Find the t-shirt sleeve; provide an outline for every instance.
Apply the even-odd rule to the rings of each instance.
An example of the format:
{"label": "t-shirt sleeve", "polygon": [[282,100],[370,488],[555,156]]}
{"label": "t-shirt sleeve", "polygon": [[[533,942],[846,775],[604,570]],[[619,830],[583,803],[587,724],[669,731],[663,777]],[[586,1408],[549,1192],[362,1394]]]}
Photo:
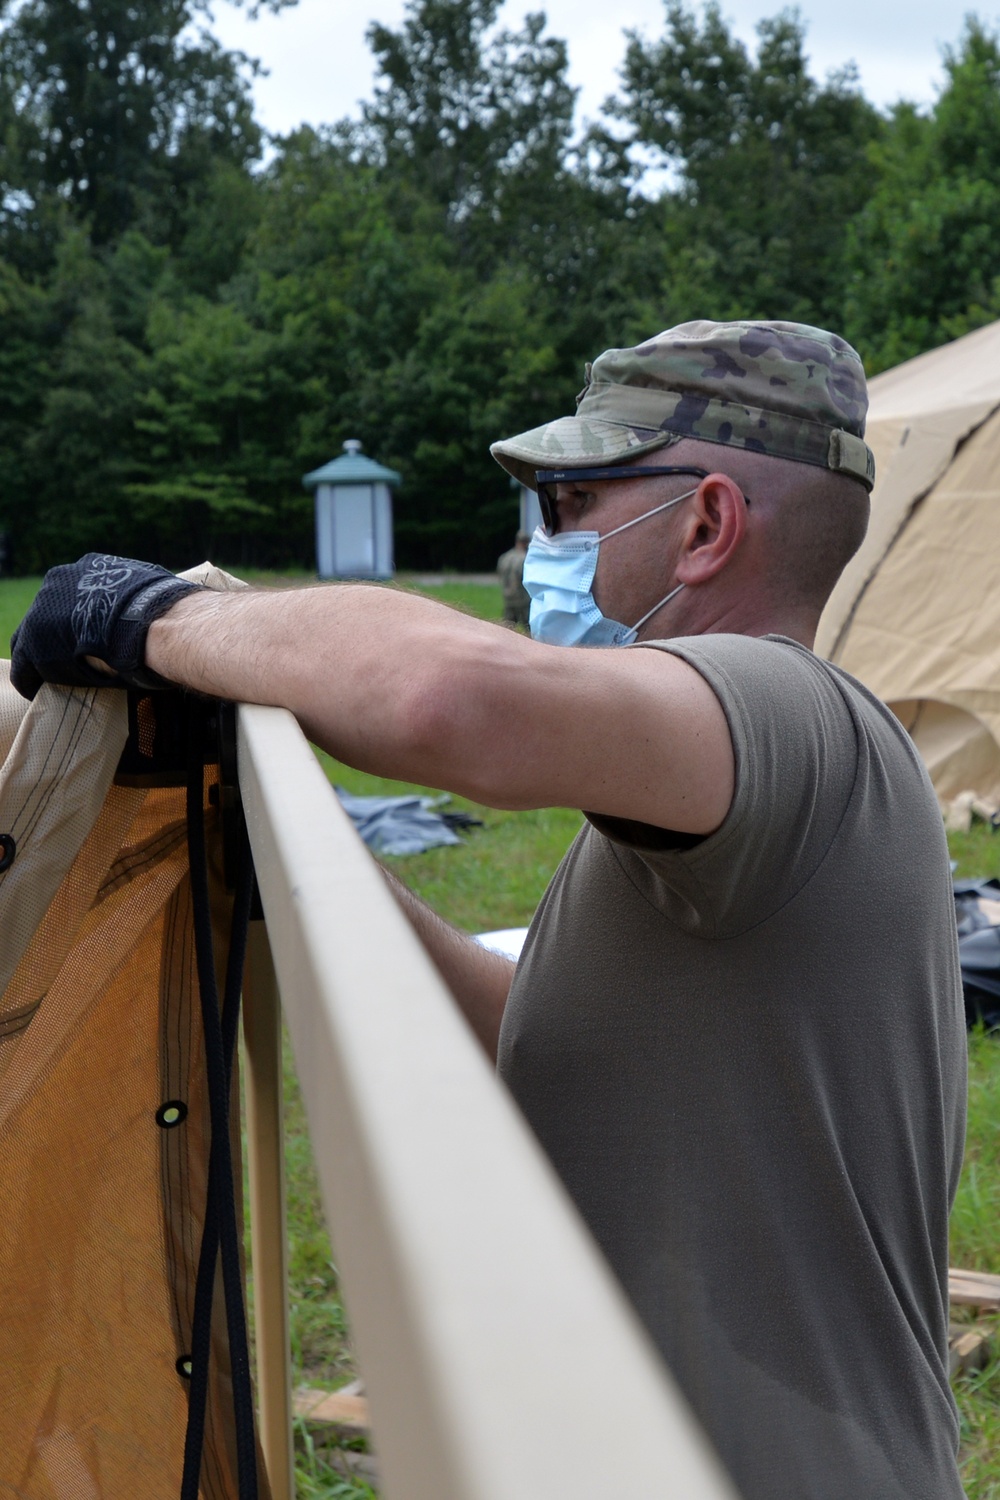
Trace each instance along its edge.
{"label": "t-shirt sleeve", "polygon": [[858,768],[858,728],[847,702],[828,666],[794,641],[715,635],[648,644],[683,658],[704,676],[718,697],[730,726],[735,758],[735,796],[725,821],[713,835],[694,841],[642,824],[588,814],[589,821],[609,839],[625,874],[670,920],[705,937],[727,937],[757,926],[792,899],[817,870],[836,835],[853,793]]}

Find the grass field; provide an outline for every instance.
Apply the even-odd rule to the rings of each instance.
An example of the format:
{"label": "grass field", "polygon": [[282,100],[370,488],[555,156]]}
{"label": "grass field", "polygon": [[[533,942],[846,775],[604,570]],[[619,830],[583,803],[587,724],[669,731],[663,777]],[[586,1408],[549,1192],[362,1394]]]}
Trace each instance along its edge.
{"label": "grass field", "polygon": [[[453,805],[474,810],[486,826],[471,833],[461,847],[440,849],[393,863],[400,874],[447,918],[469,931],[526,924],[555,866],[580,824],[579,814],[560,810],[531,813],[506,813],[478,808],[456,797]],[[344,1310],[339,1296],[335,1263],[322,1218],[305,1122],[290,1053],[286,1048],[286,1115],[294,1380],[336,1389],[354,1374]],[[1000,1038],[980,1035],[970,1039],[970,1102],[965,1166],[952,1221],[952,1264],[1000,1273]],[[955,1382],[962,1421],[963,1476],[970,1500],[1000,1500],[1000,1358],[983,1371]],[[349,1472],[364,1444],[358,1441],[324,1442],[300,1429],[297,1435],[297,1493],[301,1500],[372,1500],[375,1492],[363,1478]],[[1000,838],[980,824],[969,835],[952,835],[951,848],[960,875],[1000,875]],[[425,591],[487,618],[500,617],[498,589],[455,581]],[[4,580],[0,582],[0,642],[5,642],[33,595],[38,580]],[[410,788],[339,767],[326,760],[327,774],[353,792],[391,792]]]}
{"label": "grass field", "polygon": [[9,641],[13,631],[32,601],[40,582],[39,578],[28,577],[15,579],[0,579],[0,656],[9,656]]}

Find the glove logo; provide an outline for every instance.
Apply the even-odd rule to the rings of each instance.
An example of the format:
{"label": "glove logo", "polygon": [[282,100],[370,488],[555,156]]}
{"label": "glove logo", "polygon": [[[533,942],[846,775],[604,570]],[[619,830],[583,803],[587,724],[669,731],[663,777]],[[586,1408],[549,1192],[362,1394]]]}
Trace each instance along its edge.
{"label": "glove logo", "polygon": [[71,617],[72,628],[81,646],[88,641],[102,639],[111,620],[118,593],[135,571],[135,567],[127,560],[116,556],[99,554],[92,559],[89,567],[77,584],[78,598]]}

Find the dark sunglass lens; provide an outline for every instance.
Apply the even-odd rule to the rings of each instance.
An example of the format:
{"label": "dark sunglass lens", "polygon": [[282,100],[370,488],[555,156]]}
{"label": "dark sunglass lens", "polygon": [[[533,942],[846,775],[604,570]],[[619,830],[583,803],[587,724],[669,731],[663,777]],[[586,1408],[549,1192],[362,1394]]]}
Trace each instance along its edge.
{"label": "dark sunglass lens", "polygon": [[556,485],[545,482],[537,482],[537,492],[544,528],[547,533],[552,534],[555,528],[555,495]]}

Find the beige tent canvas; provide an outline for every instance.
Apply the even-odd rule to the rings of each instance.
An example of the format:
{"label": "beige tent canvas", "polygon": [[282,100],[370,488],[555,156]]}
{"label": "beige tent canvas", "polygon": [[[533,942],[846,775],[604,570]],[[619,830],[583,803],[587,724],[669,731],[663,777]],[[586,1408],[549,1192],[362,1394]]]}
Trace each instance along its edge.
{"label": "beige tent canvas", "polygon": [[[0,664],[0,1273],[4,1287],[0,1337],[0,1495],[43,1500],[179,1500],[188,1420],[195,1290],[207,1198],[210,1127],[183,786],[119,773],[129,727],[125,693],[45,685],[30,706],[12,690],[5,661]],[[198,1490],[201,1500],[234,1500],[239,1491],[228,1336],[219,1273],[210,1322],[206,1430]],[[202,779],[211,913],[217,964],[225,964],[231,903],[222,869],[221,817],[211,793],[219,769],[208,765]],[[149,740],[148,700],[135,713],[132,739]],[[238,1116],[234,1088],[229,1133],[238,1150]],[[267,1500],[262,1469],[258,1494]]]}
{"label": "beige tent canvas", "polygon": [[868,538],[840,581],[821,620],[816,649],[853,674],[893,708],[913,736],[943,803],[970,789],[991,805],[1000,806],[1000,407],[1000,321],[873,378],[867,436],[878,463]]}

